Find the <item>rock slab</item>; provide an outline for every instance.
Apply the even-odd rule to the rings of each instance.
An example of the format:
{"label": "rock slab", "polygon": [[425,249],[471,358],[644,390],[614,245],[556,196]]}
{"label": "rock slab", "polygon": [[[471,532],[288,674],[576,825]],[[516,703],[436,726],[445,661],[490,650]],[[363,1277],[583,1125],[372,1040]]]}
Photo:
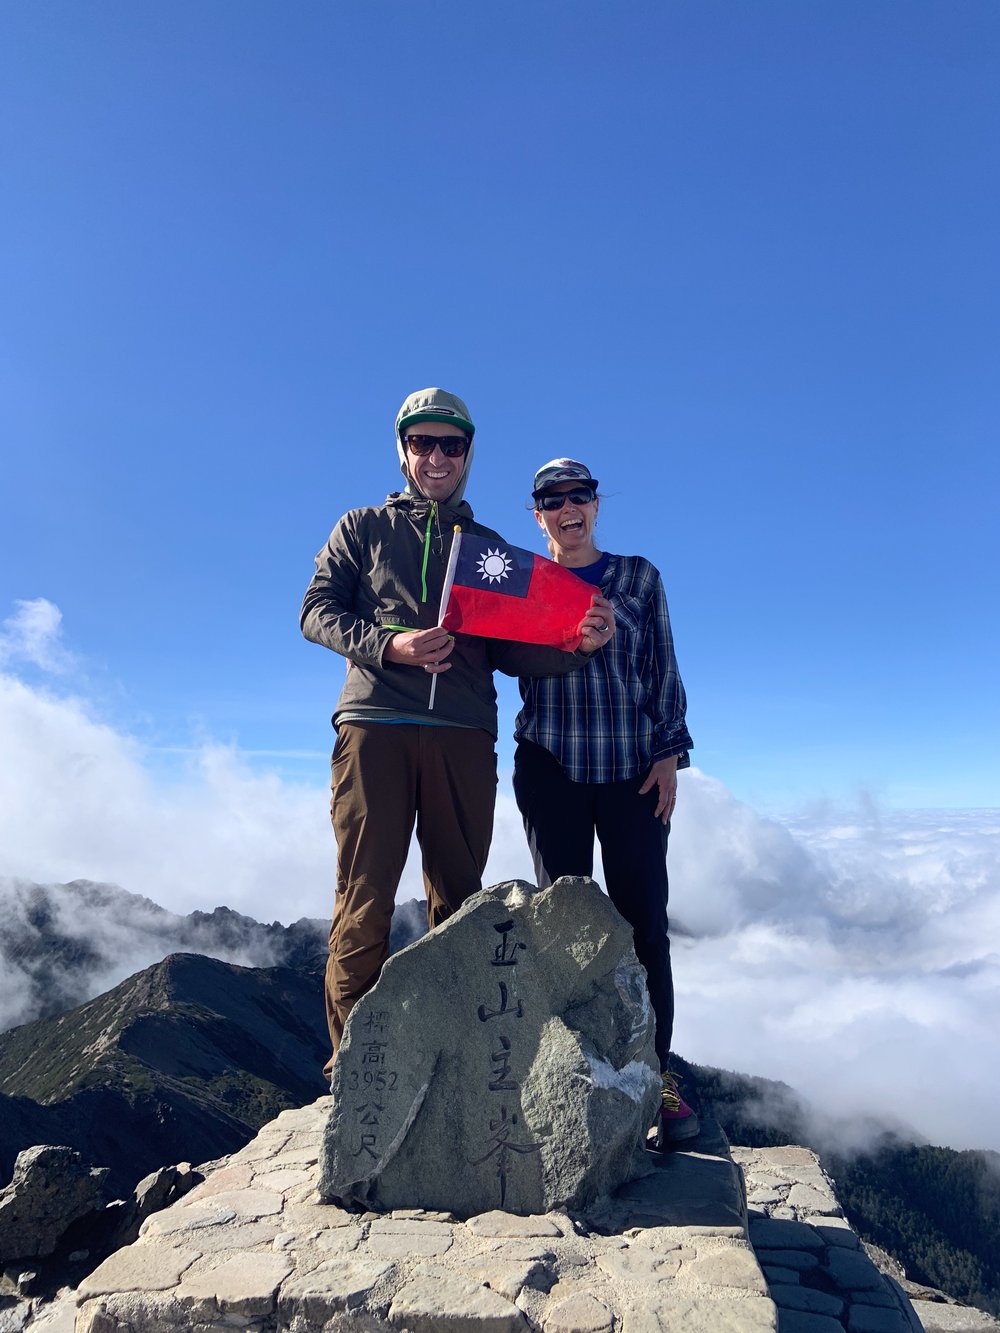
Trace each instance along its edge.
{"label": "rock slab", "polygon": [[377,984],[352,1011],[334,1069],[332,1110],[323,1145],[319,1194],[329,1204],[385,1211],[417,1207],[468,1217],[495,1209],[526,1216],[563,1208],[584,1208],[647,1169],[643,1143],[659,1102],[659,1071],[653,1042],[654,1024],[643,971],[634,954],[631,929],[591,879],[562,878],[543,892],[517,881],[484,889],[439,928],[389,959]]}
{"label": "rock slab", "polygon": [[11,1183],[0,1192],[0,1260],[7,1262],[11,1260],[44,1257],[53,1253],[63,1235],[74,1221],[106,1203],[105,1185],[109,1169],[92,1167],[84,1163],[79,1153],[66,1146],[39,1145],[24,1150],[17,1156]]}

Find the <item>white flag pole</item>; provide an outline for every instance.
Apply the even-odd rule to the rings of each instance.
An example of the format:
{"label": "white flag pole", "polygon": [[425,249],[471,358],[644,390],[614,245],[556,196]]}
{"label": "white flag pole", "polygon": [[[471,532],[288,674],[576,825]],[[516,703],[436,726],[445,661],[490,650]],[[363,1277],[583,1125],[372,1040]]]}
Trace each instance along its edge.
{"label": "white flag pole", "polygon": [[[446,568],[439,609],[438,624],[442,624],[453,584],[461,543],[462,533],[459,525],[455,525],[453,531],[453,541]],[[432,676],[428,707],[429,712],[433,710],[435,700],[438,672]]]}

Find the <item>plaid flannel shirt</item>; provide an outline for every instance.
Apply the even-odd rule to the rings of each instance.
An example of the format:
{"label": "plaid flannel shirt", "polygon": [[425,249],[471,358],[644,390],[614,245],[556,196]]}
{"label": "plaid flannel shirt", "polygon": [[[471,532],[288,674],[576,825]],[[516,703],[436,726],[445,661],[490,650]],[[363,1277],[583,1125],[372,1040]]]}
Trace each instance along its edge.
{"label": "plaid flannel shirt", "polygon": [[531,741],[551,751],[572,781],[604,783],[644,776],[653,762],[677,754],[678,768],[687,767],[692,743],[685,721],[686,698],[676,662],[664,587],[657,568],[640,556],[611,556],[599,590],[613,605],[617,629],[611,640],[582,668],[566,675],[518,679],[524,705],[515,722],[515,739]]}

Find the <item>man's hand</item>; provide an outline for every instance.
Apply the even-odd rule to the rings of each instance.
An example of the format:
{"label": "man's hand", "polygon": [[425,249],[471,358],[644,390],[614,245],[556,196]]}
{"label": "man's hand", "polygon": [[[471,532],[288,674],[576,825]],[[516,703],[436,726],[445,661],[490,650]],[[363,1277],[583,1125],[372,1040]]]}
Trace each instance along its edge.
{"label": "man's hand", "polygon": [[582,636],[580,650],[589,655],[605,645],[613,635],[616,627],[614,614],[610,601],[595,592],[592,598],[592,605],[578,626],[578,631]]}
{"label": "man's hand", "polygon": [[658,799],[653,818],[659,818],[664,825],[669,823],[675,807],[677,786],[677,755],[654,762],[644,783],[639,791],[640,796],[647,793],[656,785],[658,789]]}
{"label": "man's hand", "polygon": [[452,665],[444,660],[453,650],[454,640],[445,629],[439,626],[431,629],[399,632],[393,636],[383,653],[383,662],[406,666],[421,667],[426,671],[435,674],[449,670]]}

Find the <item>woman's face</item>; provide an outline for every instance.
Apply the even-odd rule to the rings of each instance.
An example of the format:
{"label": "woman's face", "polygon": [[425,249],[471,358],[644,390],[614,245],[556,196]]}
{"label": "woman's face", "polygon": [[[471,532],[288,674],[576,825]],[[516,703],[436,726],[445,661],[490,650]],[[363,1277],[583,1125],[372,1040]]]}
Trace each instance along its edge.
{"label": "woman's face", "polygon": [[568,498],[558,510],[535,509],[536,520],[557,549],[566,554],[578,551],[589,551],[593,545],[593,531],[599,506],[599,500],[595,493],[579,482],[561,482],[547,488],[544,495],[577,494],[588,491],[592,498],[587,503],[578,503]]}

